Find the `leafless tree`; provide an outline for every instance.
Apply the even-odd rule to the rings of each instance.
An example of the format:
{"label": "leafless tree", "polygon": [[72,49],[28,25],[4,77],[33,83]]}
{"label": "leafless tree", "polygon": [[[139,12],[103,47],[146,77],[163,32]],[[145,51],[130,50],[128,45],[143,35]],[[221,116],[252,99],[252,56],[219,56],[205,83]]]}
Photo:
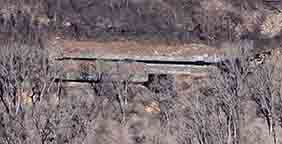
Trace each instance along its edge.
{"label": "leafless tree", "polygon": [[[52,69],[53,70],[49,63],[48,56],[48,51],[39,47],[26,45],[22,44],[12,43],[8,43],[1,46],[1,99],[2,103],[5,107],[6,111],[9,113],[19,112],[21,108],[21,103],[23,100],[22,92],[30,91],[32,93],[29,93],[32,99],[33,104],[34,104],[43,97],[54,83],[54,78],[57,76],[51,73]],[[54,77],[52,80],[52,75]]]}
{"label": "leafless tree", "polygon": [[[212,93],[208,93],[205,95],[212,95],[217,102],[210,102],[215,104],[217,111],[223,111],[225,121],[221,124],[226,126],[225,131],[222,133],[223,143],[241,143],[240,132],[243,116],[242,112],[243,108],[242,102],[252,100],[256,101],[258,111],[262,114],[266,121],[270,134],[273,138],[273,142],[277,144],[277,138],[275,128],[279,120],[281,103],[280,102],[281,96],[280,92],[281,86],[281,69],[278,63],[280,61],[274,58],[273,53],[270,55],[258,54],[260,53],[251,54],[255,51],[248,41],[242,41],[236,51],[233,51],[227,60],[220,64],[215,72],[211,74],[209,90]],[[201,119],[206,120],[204,116],[197,116]],[[229,50],[233,50],[231,44]]]}
{"label": "leafless tree", "polygon": [[262,64],[256,67],[254,71],[251,76],[248,77],[248,87],[250,92],[249,93],[253,99],[257,104],[259,113],[261,113],[265,119],[267,125],[269,129],[269,133],[273,136],[274,143],[277,143],[277,138],[275,128],[278,125],[281,114],[281,87],[282,82],[280,60],[279,56],[277,56],[277,52],[280,52],[276,50],[272,52],[272,57],[268,58],[265,58],[265,62]]}

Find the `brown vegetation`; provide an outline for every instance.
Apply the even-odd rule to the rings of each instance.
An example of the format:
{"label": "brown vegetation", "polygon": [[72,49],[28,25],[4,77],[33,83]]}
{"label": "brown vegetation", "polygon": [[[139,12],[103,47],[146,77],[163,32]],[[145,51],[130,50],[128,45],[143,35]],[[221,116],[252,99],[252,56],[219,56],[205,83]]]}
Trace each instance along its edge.
{"label": "brown vegetation", "polygon": [[[66,143],[77,144],[85,143],[110,144],[249,144],[257,143],[262,144],[269,143],[278,144],[282,142],[282,137],[281,56],[279,49],[269,50],[269,48],[280,48],[281,30],[273,29],[267,29],[273,18],[268,17],[270,12],[272,17],[279,8],[269,2],[249,0],[242,1],[224,0],[160,0],[156,1],[144,0],[26,0],[19,1],[7,0],[0,0],[0,30],[1,34],[0,57],[0,143],[7,144],[62,144]],[[84,84],[64,83],[57,78],[61,76],[62,71],[60,63],[56,63],[51,59],[55,53],[52,42],[53,37],[61,34],[65,37],[80,39],[97,39],[86,46],[100,46],[99,39],[109,43],[100,47],[107,52],[114,52],[111,48],[103,48],[103,46],[116,46],[120,49],[123,45],[128,45],[144,54],[153,53],[151,48],[146,52],[142,43],[133,46],[125,41],[140,39],[146,42],[157,42],[161,39],[172,41],[190,42],[195,41],[209,44],[224,41],[229,60],[222,61],[208,76],[201,75],[179,83],[179,76],[164,74],[153,74],[149,76],[149,81],[142,84],[131,84],[128,80],[112,81],[111,76],[103,73],[99,76],[97,82]],[[184,51],[190,52],[183,45],[179,48],[180,54]],[[166,51],[166,45],[158,47],[162,51]],[[196,54],[201,50],[196,49]],[[116,39],[120,41],[110,41]],[[207,51],[212,52],[212,48]]]}
{"label": "brown vegetation", "polygon": [[[1,57],[1,84],[2,88],[1,101],[1,129],[0,142],[5,143],[102,143],[196,143],[202,144],[219,143],[225,144],[238,143],[279,143],[281,132],[281,106],[280,98],[281,80],[280,75],[281,71],[280,66],[276,64],[279,60],[274,57],[266,57],[263,62],[257,63],[251,59],[249,50],[246,41],[239,44],[238,57],[226,61],[219,65],[219,69],[210,74],[210,78],[205,80],[196,79],[188,89],[192,89],[183,93],[177,92],[175,77],[171,75],[151,75],[148,82],[143,85],[130,84],[126,81],[112,82],[107,80],[107,75],[102,76],[99,83],[85,85],[80,89],[63,85],[63,91],[60,92],[60,87],[52,80],[58,73],[58,67],[49,63],[43,48],[20,45],[8,45],[2,48],[2,54],[7,55]],[[253,141],[244,137],[251,132],[255,134],[249,138],[264,136],[265,139]],[[20,99],[27,99],[24,91],[30,91],[31,104]],[[30,57],[24,55],[27,50]],[[256,133],[257,128],[260,128],[260,133]],[[40,58],[31,56],[39,54]],[[249,124],[256,123],[256,127]]]}
{"label": "brown vegetation", "polygon": [[[215,43],[228,40],[233,41],[242,38],[249,38],[256,39],[268,37],[272,37],[280,33],[279,25],[280,15],[276,13],[279,9],[279,3],[269,2],[262,0],[248,1],[214,0],[177,0],[179,1],[167,0],[152,1],[148,0],[107,0],[103,1],[95,0],[63,0],[59,1],[51,0],[25,0],[16,2],[9,0],[1,0],[1,25],[7,25],[5,31],[18,24],[20,18],[25,22],[32,21],[35,25],[40,25],[42,29],[52,29],[53,34],[63,35],[64,38],[89,39],[111,40],[124,38],[130,40],[134,39],[145,40],[151,39],[164,40],[170,43],[173,41],[188,42],[195,41],[205,43]],[[27,30],[20,28],[23,32]]]}

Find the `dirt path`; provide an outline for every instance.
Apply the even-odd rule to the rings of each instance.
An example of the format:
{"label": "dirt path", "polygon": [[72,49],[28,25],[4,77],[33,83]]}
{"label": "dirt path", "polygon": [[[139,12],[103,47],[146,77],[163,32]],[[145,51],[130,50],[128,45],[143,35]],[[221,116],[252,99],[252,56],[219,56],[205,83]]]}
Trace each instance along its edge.
{"label": "dirt path", "polygon": [[143,56],[187,56],[212,55],[216,54],[219,55],[223,53],[222,50],[204,45],[200,44],[176,44],[172,45],[162,44],[158,44],[147,42],[125,41],[98,42],[94,41],[75,41],[63,40],[59,42],[63,50],[65,55],[71,56],[96,55],[102,56],[105,55],[120,55]]}

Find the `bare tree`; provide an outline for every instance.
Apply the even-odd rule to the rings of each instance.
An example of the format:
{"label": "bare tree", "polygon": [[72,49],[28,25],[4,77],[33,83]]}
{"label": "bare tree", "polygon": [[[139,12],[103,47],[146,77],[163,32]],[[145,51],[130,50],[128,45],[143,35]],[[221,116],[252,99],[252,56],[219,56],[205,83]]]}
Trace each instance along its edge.
{"label": "bare tree", "polygon": [[[214,71],[216,73],[211,73],[210,83],[208,87],[210,87],[210,92],[206,95],[213,95],[216,101],[214,106],[218,107],[218,111],[224,112],[225,123],[223,123],[226,127],[223,138],[224,143],[242,143],[241,140],[240,128],[243,127],[242,124],[243,115],[242,111],[244,107],[241,102],[252,100],[256,102],[259,113],[262,114],[269,129],[269,133],[273,138],[273,143],[277,143],[277,139],[275,127],[279,121],[279,117],[281,112],[281,92],[280,94],[281,86],[281,66],[278,64],[279,60],[274,56],[277,52],[258,53],[257,54],[248,41],[242,41],[236,49],[232,51],[232,47],[230,44],[229,51],[231,48],[232,53],[227,60],[218,65],[218,69]],[[199,116],[200,119],[207,119],[203,116]]]}
{"label": "bare tree", "polygon": [[22,92],[32,91],[30,95],[34,104],[43,97],[54,83],[54,80],[52,80],[52,76],[57,77],[51,73],[52,69],[50,66],[48,59],[48,51],[43,49],[39,47],[26,45],[22,44],[15,44],[10,43],[1,46],[1,53],[1,99],[2,103],[5,107],[6,111],[11,114],[15,112],[17,113],[21,108],[21,103],[23,100]]}
{"label": "bare tree", "polygon": [[60,72],[59,67],[55,66],[49,58],[49,52],[47,47],[41,47],[44,45],[40,43],[33,43],[33,44],[22,42],[21,40],[12,42],[8,40],[4,43],[1,43],[0,56],[0,96],[1,102],[0,107],[6,111],[1,111],[1,115],[4,117],[3,123],[6,127],[3,131],[7,134],[3,137],[10,140],[4,140],[9,143],[9,141],[17,143],[23,139],[16,134],[21,134],[25,135],[27,132],[19,132],[19,129],[26,129],[25,121],[26,113],[34,112],[37,104],[41,101],[51,98],[49,96],[55,93],[56,89],[58,88],[55,80]]}
{"label": "bare tree", "polygon": [[242,41],[237,48],[231,47],[227,49],[233,51],[233,53],[227,60],[220,64],[219,63],[219,68],[215,73],[211,74],[211,86],[214,93],[215,98],[220,109],[224,112],[225,116],[225,121],[226,129],[224,142],[229,144],[234,143],[240,143],[240,129],[241,113],[240,115],[241,109],[241,102],[246,94],[246,81],[245,83],[246,78],[250,73],[251,67],[251,63],[249,62],[250,56],[250,51],[252,47],[248,41]]}
{"label": "bare tree", "polygon": [[270,135],[272,135],[274,143],[277,143],[277,138],[275,128],[279,122],[280,120],[279,121],[281,114],[281,90],[282,82],[280,60],[279,55],[277,55],[277,50],[272,52],[272,57],[266,58],[264,63],[256,67],[253,73],[248,78],[248,87],[250,92],[249,93],[252,98],[257,104],[259,112],[260,113],[262,114],[266,121],[266,123],[268,127]]}

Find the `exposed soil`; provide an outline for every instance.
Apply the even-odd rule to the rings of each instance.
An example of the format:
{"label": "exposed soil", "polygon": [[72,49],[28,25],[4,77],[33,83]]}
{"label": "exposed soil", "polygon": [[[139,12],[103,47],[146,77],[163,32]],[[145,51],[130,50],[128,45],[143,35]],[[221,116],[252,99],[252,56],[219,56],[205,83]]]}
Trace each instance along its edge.
{"label": "exposed soil", "polygon": [[75,56],[88,53],[88,54],[103,55],[111,54],[122,55],[145,56],[190,56],[197,55],[195,56],[204,55],[208,55],[221,54],[224,52],[220,49],[219,49],[201,44],[177,44],[177,43],[172,45],[159,43],[152,43],[148,41],[143,42],[129,41],[114,41],[108,42],[86,41],[71,41],[63,40],[61,43],[63,48],[64,54],[68,55]]}

